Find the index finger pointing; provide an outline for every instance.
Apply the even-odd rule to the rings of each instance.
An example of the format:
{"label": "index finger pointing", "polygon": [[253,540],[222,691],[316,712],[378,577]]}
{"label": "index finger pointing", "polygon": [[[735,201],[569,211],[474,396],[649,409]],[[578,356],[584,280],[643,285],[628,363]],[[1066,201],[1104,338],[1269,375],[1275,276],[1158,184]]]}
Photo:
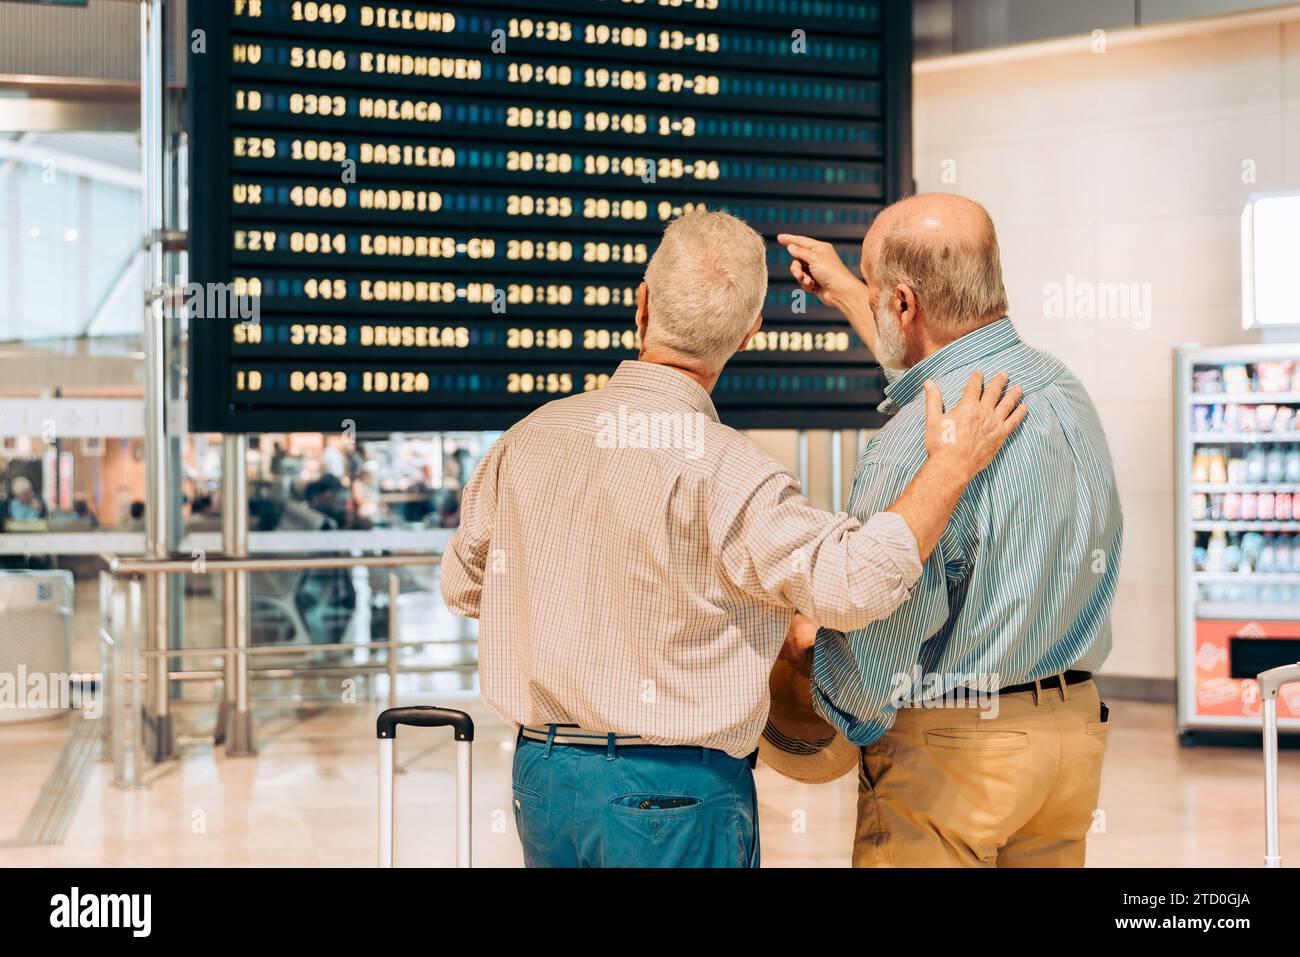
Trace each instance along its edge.
{"label": "index finger pointing", "polygon": [[792,244],[809,245],[814,241],[809,237],[798,234],[792,234],[782,233],[777,235],[777,241],[782,245],[788,246]]}

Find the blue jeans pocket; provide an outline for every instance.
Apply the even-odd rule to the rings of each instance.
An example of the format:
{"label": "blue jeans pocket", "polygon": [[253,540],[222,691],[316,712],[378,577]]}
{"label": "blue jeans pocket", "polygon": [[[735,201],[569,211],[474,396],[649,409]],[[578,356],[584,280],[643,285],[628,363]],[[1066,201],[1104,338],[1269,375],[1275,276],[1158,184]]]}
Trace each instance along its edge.
{"label": "blue jeans pocket", "polygon": [[546,821],[545,798],[539,793],[531,789],[514,785],[512,803],[517,833],[524,849],[526,863],[530,858],[530,851],[545,847]]}
{"label": "blue jeans pocket", "polygon": [[686,795],[645,792],[621,795],[607,802],[608,813],[602,829],[602,867],[726,867],[740,864],[734,829],[734,814],[717,803]]}
{"label": "blue jeans pocket", "polygon": [[529,788],[517,784],[513,786],[513,798],[516,811],[522,807],[542,807],[545,803],[544,797],[538,792]]}
{"label": "blue jeans pocket", "polygon": [[610,808],[615,811],[637,815],[644,815],[652,817],[679,817],[703,811],[705,805],[699,798],[687,795],[651,794],[634,793],[620,796],[610,800]]}

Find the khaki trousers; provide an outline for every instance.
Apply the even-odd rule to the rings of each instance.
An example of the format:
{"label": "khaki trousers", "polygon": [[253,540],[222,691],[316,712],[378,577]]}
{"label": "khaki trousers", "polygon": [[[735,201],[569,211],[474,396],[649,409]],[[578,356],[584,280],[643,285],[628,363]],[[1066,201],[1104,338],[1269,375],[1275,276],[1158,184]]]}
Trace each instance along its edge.
{"label": "khaki trousers", "polygon": [[858,815],[853,861],[855,867],[1078,867],[1084,864],[1086,839],[1096,807],[1109,724],[1101,719],[1101,704],[1095,684],[1090,680],[1061,689],[1053,678],[1043,690],[996,696],[997,716],[986,706],[911,707],[899,709],[895,725],[883,739],[861,750]]}

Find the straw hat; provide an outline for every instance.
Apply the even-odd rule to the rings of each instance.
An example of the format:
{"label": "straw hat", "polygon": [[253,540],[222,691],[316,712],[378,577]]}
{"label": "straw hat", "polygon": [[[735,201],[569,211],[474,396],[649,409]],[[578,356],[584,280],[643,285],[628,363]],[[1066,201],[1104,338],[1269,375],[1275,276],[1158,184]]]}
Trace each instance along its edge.
{"label": "straw hat", "polygon": [[859,760],[859,750],[813,710],[810,680],[786,660],[777,660],[769,676],[771,706],[767,723],[759,743],[759,755],[764,762],[785,776],[806,783],[825,783],[843,776],[855,768]]}

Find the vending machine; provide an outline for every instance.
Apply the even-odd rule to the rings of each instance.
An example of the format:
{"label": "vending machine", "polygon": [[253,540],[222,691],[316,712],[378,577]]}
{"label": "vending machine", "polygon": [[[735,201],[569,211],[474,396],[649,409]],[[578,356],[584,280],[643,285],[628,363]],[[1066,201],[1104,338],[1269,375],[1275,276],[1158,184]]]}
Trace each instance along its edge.
{"label": "vending machine", "polygon": [[[1180,738],[1189,745],[1210,732],[1259,732],[1262,707],[1255,675],[1273,666],[1300,661],[1300,344],[1178,348],[1175,355],[1176,423],[1178,718]],[[1300,731],[1300,684],[1283,687],[1277,706],[1282,731]]]}

